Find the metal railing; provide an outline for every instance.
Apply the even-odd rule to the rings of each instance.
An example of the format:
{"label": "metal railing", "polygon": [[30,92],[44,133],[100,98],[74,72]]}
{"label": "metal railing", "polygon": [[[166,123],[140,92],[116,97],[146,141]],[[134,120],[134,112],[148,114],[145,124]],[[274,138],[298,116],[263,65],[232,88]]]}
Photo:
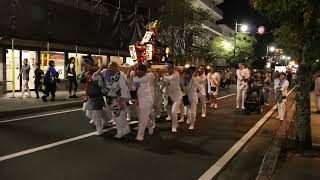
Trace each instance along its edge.
{"label": "metal railing", "polygon": [[206,22],[204,25],[216,31],[217,31],[217,32],[222,34],[222,30],[221,27],[214,23],[210,22]]}

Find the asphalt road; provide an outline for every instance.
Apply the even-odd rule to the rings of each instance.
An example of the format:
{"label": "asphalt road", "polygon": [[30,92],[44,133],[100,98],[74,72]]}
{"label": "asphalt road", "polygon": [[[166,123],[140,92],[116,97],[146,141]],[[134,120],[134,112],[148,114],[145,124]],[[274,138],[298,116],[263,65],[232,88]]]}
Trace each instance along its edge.
{"label": "asphalt road", "polygon": [[[102,136],[91,136],[78,140],[5,160],[0,162],[0,180],[84,180],[113,179],[120,180],[124,179],[155,180],[181,180],[197,179],[209,168],[249,130],[253,127],[262,116],[267,112],[267,107],[261,115],[255,114],[247,115],[241,111],[235,109],[235,95],[219,100],[219,110],[210,109],[207,118],[201,118],[199,114],[195,130],[190,132],[186,123],[180,124],[177,134],[171,133],[171,123],[163,120],[158,121],[154,136],[146,136],[144,142],[140,143],[134,141],[136,130],[121,141],[114,138],[116,130],[110,130]],[[67,113],[41,117],[31,118],[19,121],[0,123],[0,158],[8,155],[42,146],[93,132],[94,128],[88,124],[88,120],[81,110]],[[229,90],[219,93],[223,96],[234,93],[233,91]],[[134,123],[132,127],[138,126]]]}

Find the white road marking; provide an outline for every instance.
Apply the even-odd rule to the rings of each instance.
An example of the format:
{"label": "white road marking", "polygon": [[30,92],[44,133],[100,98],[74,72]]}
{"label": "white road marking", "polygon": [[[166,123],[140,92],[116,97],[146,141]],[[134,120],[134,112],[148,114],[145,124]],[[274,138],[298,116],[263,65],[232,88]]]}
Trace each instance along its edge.
{"label": "white road marking", "polygon": [[[248,131],[243,137],[226,152],[220,159],[203,174],[198,180],[210,180],[214,178],[226,165],[241,149],[255,134],[263,125],[272,115],[276,109],[277,107],[276,105],[258,121],[255,126]],[[294,88],[289,92],[288,96],[292,93],[295,88]]]}
{"label": "white road marking", "polygon": [[229,97],[236,95],[235,93],[233,94],[231,94],[217,98],[219,100]]}
{"label": "white road marking", "polygon": [[[29,154],[37,152],[43,150],[55,147],[61,145],[76,141],[84,139],[95,135],[96,132],[92,132],[87,134],[86,134],[71,138],[59,141],[45,145],[31,149],[22,151],[15,153],[7,155],[0,157],[0,162],[18,157]],[[102,131],[107,132],[117,128],[113,127],[111,128],[105,129]],[[137,121],[132,121],[128,123],[131,124],[136,124],[139,122]]]}
{"label": "white road marking", "polygon": [[[50,116],[61,114],[73,112],[79,111],[83,110],[80,108],[76,108],[78,109],[74,109],[62,111],[55,112],[42,114],[29,116],[17,118],[7,120],[3,120],[1,121],[0,119],[0,124],[12,122],[24,120],[36,118]],[[218,100],[219,100],[232,96],[237,95],[235,94],[231,94],[221,97],[219,97]]]}
{"label": "white road marking", "polygon": [[67,113],[74,112],[82,110],[83,109],[70,109],[72,110],[68,110],[56,112],[48,113],[36,115],[23,117],[7,120],[0,121],[0,124],[5,123],[11,122],[24,120],[29,119],[41,117],[56,115],[61,114]]}

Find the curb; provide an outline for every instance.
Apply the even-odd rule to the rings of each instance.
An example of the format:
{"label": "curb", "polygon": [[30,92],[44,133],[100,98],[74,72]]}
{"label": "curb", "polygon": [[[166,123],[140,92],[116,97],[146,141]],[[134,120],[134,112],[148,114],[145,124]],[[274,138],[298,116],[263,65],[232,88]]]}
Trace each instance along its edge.
{"label": "curb", "polygon": [[280,155],[284,144],[287,138],[288,130],[291,124],[291,123],[295,117],[294,115],[295,113],[296,102],[294,102],[288,112],[286,118],[281,125],[274,138],[264,157],[257,177],[256,176],[256,180],[268,180],[272,179],[272,177],[275,171],[278,161]]}
{"label": "curb", "polygon": [[6,118],[15,116],[31,114],[37,113],[41,113],[43,112],[57,110],[61,109],[78,107],[82,107],[83,102],[81,101],[76,101],[72,102],[67,102],[59,104],[47,105],[41,106],[37,106],[24,108],[14,109],[6,111],[0,111],[0,119],[2,118]]}

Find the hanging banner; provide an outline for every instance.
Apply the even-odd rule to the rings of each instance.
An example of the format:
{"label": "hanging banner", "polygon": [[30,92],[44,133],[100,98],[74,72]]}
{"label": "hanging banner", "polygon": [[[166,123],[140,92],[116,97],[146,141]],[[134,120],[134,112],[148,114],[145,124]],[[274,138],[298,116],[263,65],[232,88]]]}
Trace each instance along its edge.
{"label": "hanging banner", "polygon": [[146,31],[145,35],[144,36],[142,42],[141,40],[141,44],[143,44],[147,42],[149,42],[150,38],[152,37],[153,33],[152,31]]}
{"label": "hanging banner", "polygon": [[153,45],[151,44],[146,44],[146,60],[152,60],[153,52]]}
{"label": "hanging banner", "polygon": [[130,55],[132,60],[135,61],[137,60],[137,55],[136,50],[134,45],[130,45],[129,47]]}

